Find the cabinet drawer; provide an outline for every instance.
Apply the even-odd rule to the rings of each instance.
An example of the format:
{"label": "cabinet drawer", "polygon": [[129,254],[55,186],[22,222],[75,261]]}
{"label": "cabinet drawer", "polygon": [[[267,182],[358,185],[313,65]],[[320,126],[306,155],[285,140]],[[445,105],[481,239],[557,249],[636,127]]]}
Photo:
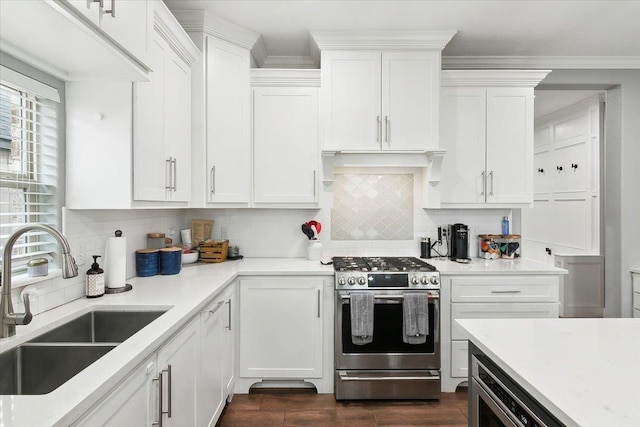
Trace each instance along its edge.
{"label": "cabinet drawer", "polygon": [[460,277],[451,279],[451,302],[559,302],[559,282],[556,276],[519,277],[513,276],[506,277],[489,276],[485,277]]}
{"label": "cabinet drawer", "polygon": [[460,341],[451,341],[451,376],[455,378],[460,377],[468,377],[468,340],[462,340]]}
{"label": "cabinet drawer", "polygon": [[502,319],[525,318],[557,318],[559,315],[559,307],[558,303],[511,303],[489,304],[468,304],[460,303],[451,305],[451,323],[452,327],[451,336],[452,339],[466,339],[468,338],[461,328],[457,324],[456,319]]}

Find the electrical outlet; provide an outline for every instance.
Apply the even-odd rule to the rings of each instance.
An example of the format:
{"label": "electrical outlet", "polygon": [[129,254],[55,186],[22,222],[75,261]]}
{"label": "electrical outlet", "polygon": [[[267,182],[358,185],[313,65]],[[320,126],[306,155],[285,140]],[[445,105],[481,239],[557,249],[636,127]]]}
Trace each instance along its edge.
{"label": "electrical outlet", "polygon": [[227,240],[229,239],[228,234],[228,226],[224,225],[222,226],[221,227],[221,239],[223,240]]}
{"label": "electrical outlet", "polygon": [[86,242],[82,240],[79,240],[77,244],[76,254],[75,258],[77,266],[78,265],[84,265],[86,262]]}

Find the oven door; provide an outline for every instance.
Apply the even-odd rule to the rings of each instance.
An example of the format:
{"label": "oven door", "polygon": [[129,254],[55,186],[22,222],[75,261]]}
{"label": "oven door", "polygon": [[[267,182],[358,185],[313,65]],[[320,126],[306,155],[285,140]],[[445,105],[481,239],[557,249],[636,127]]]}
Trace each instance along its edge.
{"label": "oven door", "polygon": [[429,298],[429,334],[424,344],[408,344],[403,342],[402,325],[403,316],[402,299],[402,291],[394,290],[375,290],[374,309],[374,329],[373,340],[370,344],[360,345],[353,344],[351,337],[350,299],[348,291],[336,291],[335,343],[335,363],[337,369],[378,370],[390,369],[397,370],[440,369],[439,313],[439,291],[424,291],[425,297]]}
{"label": "oven door", "polygon": [[472,401],[472,412],[470,415],[470,427],[519,427],[498,405],[475,379],[472,379],[472,383],[470,393],[470,398]]}

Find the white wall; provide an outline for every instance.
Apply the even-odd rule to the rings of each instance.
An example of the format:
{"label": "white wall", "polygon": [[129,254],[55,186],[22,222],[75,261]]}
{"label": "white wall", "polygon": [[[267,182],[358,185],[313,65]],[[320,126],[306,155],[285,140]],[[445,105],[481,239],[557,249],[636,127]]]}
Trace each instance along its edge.
{"label": "white wall", "polygon": [[604,214],[605,234],[605,316],[610,317],[629,317],[631,313],[631,280],[629,268],[640,265],[640,169],[640,82],[640,70],[553,70],[538,88],[551,89],[608,89],[605,123],[605,177],[604,196],[605,210]]}

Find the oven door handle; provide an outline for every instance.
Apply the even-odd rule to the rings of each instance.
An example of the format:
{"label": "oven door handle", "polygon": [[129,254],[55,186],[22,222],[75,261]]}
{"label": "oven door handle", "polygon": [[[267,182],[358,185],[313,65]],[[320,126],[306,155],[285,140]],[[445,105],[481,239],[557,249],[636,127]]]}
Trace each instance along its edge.
{"label": "oven door handle", "polygon": [[[385,300],[403,300],[405,296],[401,295],[374,295],[374,299]],[[430,299],[439,299],[439,293],[432,292],[428,292],[427,297]],[[347,295],[341,294],[340,297],[343,300],[349,300],[351,295]]]}
{"label": "oven door handle", "polygon": [[340,381],[386,381],[409,380],[420,380],[418,381],[427,380],[439,380],[441,376],[434,374],[427,376],[402,376],[392,377],[390,376],[386,377],[382,377],[368,376],[366,377],[350,376],[343,373],[339,373]]}

